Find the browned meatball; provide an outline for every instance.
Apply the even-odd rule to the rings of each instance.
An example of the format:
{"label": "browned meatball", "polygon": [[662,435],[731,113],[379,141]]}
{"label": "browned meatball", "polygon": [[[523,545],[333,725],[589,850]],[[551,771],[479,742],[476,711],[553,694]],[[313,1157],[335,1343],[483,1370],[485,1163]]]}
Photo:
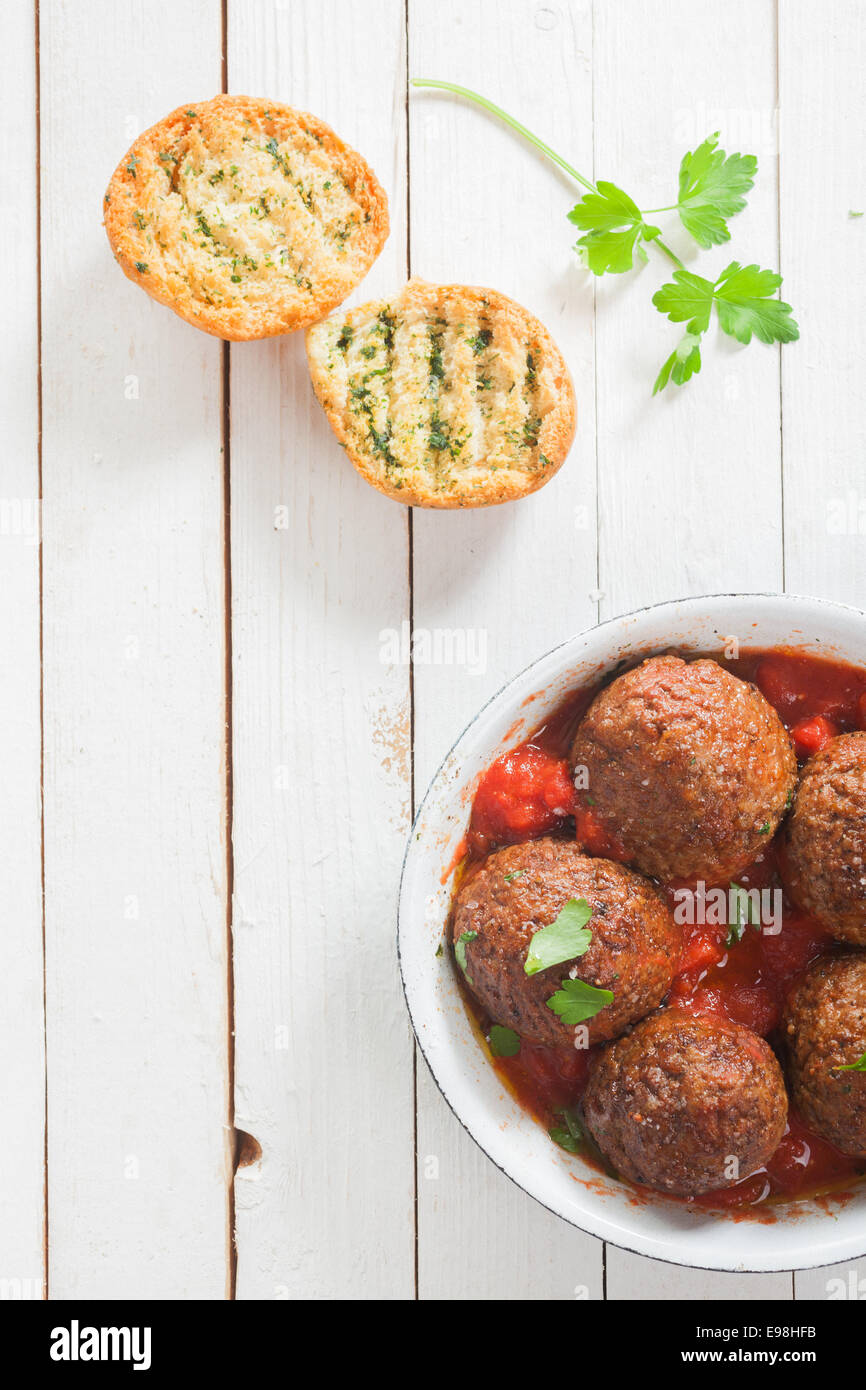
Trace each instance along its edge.
{"label": "browned meatball", "polygon": [[739,874],[773,836],[794,788],[797,767],[790,741],[779,717],[757,689],[707,659],[687,663],[676,656],[654,657],[616,679],[595,698],[579,728],[571,751],[578,789],[584,780],[593,813],[623,847],[624,857],[639,869],[662,880],[698,880],[719,883]]}
{"label": "browned meatball", "polygon": [[[680,952],[681,934],[662,895],[647,880],[616,863],[585,856],[574,842],[545,838],[505,848],[491,855],[459,891],[452,923],[454,944],[464,941],[467,981],[491,1019],[530,1040],[553,1045],[590,1044],[616,1037],[629,1024],[657,1007],[668,992]],[[593,911],[588,926],[593,936],[588,950],[580,957],[527,976],[524,966],[531,941],[537,930],[554,922],[567,901],[584,898]],[[546,1003],[569,976],[613,992],[614,999],[583,1025],[567,1025]]]}
{"label": "browned meatball", "polygon": [[803,771],[786,831],[785,882],[790,894],[801,908],[818,918],[836,937],[860,945],[866,945],[866,731],[838,736],[808,762]]}
{"label": "browned meatball", "polygon": [[846,1154],[866,1155],[866,1073],[837,1069],[855,1063],[866,1051],[866,955],[854,954],[816,961],[790,995],[783,1020],[783,1031],[788,1053],[788,1071],[792,1098],[807,1125]]}
{"label": "browned meatball", "polygon": [[643,1021],[623,1038],[601,1050],[591,1072],[583,1103],[585,1122],[599,1148],[621,1177],[673,1195],[697,1195],[731,1186],[768,1161],[786,1130],[787,1100],[782,1074],[772,1050],[762,1038],[740,1025],[669,1009]]}

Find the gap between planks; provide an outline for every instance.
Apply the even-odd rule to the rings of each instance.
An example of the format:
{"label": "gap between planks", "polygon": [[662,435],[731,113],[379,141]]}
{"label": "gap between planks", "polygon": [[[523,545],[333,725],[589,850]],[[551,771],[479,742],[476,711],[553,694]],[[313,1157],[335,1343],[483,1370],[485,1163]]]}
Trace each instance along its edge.
{"label": "gap between planks", "polygon": [[41,517],[43,494],[43,462],[42,443],[43,399],[42,366],[41,188],[40,13],[39,0],[34,0],[35,96],[35,138],[36,160],[35,193],[36,234],[35,241],[36,270],[37,400],[37,487],[40,512],[38,554],[39,748],[40,861],[41,903],[44,1092],[43,1099],[43,1300],[49,1298],[48,1117],[47,985],[46,915],[45,910],[45,827],[44,816],[45,722],[44,699],[44,627],[43,606],[44,584],[44,558]]}
{"label": "gap between planks", "polygon": [[[224,591],[224,653],[225,665],[224,688],[225,746],[225,856],[226,910],[225,939],[226,967],[227,1127],[226,1298],[231,1301],[236,1299],[238,1257],[235,1226],[236,1216],[235,1183],[240,1147],[235,1125],[235,1007],[233,929],[234,858],[233,851],[233,668],[231,484],[231,343],[224,340],[221,347]],[[221,41],[221,92],[228,93],[228,0],[220,0]]]}

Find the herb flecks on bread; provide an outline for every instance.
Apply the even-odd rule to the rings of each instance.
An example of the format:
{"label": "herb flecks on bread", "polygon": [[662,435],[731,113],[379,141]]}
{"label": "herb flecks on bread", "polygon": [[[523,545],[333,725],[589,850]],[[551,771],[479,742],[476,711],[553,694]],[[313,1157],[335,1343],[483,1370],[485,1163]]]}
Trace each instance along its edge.
{"label": "herb flecks on bread", "polygon": [[368,164],[318,118],[277,103],[243,97],[222,96],[178,109],[136,141],[113,175],[104,202],[105,227],[114,252],[125,273],[152,296],[201,329],[227,339],[242,340],[289,332],[309,325],[339,305],[371,267],[388,234],[387,198]]}
{"label": "herb flecks on bread", "polygon": [[368,303],[312,326],[307,332],[307,350],[314,387],[337,436],[363,478],[386,494],[409,505],[442,508],[481,506],[513,500],[542,487],[565,460],[574,435],[576,402],[563,356],[542,324],[517,303],[492,290],[456,285],[439,286],[413,279],[395,299]]}

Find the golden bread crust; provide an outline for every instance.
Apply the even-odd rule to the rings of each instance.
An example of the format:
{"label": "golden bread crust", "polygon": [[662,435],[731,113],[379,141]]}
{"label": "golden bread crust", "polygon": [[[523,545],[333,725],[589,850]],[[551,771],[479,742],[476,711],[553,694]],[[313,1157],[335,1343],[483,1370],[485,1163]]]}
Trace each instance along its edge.
{"label": "golden bread crust", "polygon": [[576,405],[567,365],[547,329],[521,305],[494,290],[460,285],[435,285],[413,278],[395,298],[367,303],[312,326],[305,337],[313,386],[335,433],[361,476],[383,493],[410,506],[453,508],[493,505],[517,499],[539,489],[554,475],[568,454],[575,433]]}
{"label": "golden bread crust", "polygon": [[196,327],[229,341],[255,339],[305,328],[337,307],[367,272],[384,244],[389,228],[386,195],[367,162],[318,118],[273,101],[225,95],[179,108],[139,137],[115,170],[104,199],[104,225],[115,256],[127,276]]}

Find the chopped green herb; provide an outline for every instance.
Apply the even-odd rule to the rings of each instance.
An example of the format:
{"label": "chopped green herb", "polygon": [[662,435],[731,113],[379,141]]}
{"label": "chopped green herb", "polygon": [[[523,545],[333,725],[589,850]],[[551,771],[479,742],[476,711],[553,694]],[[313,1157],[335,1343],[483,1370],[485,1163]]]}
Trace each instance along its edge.
{"label": "chopped green herb", "polygon": [[565,979],[561,981],[560,989],[546,1001],[547,1005],[567,1026],[574,1026],[594,1016],[613,1001],[614,996],[611,991],[600,989],[578,979]]}
{"label": "chopped green herb", "polygon": [[519,869],[504,875],[504,881],[509,883],[520,878],[526,874],[526,869]]}
{"label": "chopped green herb", "polygon": [[573,1109],[564,1109],[555,1113],[563,1120],[563,1125],[553,1127],[549,1132],[549,1137],[562,1148],[571,1153],[577,1153],[584,1135],[576,1113]]}
{"label": "chopped green herb", "polygon": [[135,267],[136,271],[142,274],[148,272],[148,264],[140,261],[135,262]]}
{"label": "chopped green herb", "polygon": [[533,936],[527,954],[524,967],[526,975],[532,975],[556,965],[579,958],[585,954],[592,942],[592,933],[586,926],[592,915],[592,909],[585,898],[577,899],[571,898],[565,904],[553,922],[539,929]]}
{"label": "chopped green herb", "polygon": [[477,938],[478,933],[473,931],[467,931],[462,933],[455,944],[455,959],[467,981],[471,984],[473,983],[472,979],[467,970],[466,953],[466,946]]}
{"label": "chopped green herb", "polygon": [[729,929],[726,939],[726,944],[729,948],[743,939],[747,925],[751,925],[760,931],[760,922],[755,920],[753,902],[748,890],[731,881],[729,895]]}
{"label": "chopped green herb", "polygon": [[866,1050],[853,1064],[840,1065],[832,1068],[830,1070],[841,1071],[866,1072]]}
{"label": "chopped green herb", "polygon": [[474,355],[478,356],[488,347],[492,339],[492,330],[488,329],[481,329],[478,333],[467,340],[472,349]]}
{"label": "chopped green herb", "polygon": [[516,1055],[520,1052],[521,1042],[519,1035],[509,1028],[499,1025],[493,1025],[490,1029],[488,1040],[493,1055],[499,1057],[511,1057]]}
{"label": "chopped green herb", "polygon": [[527,419],[523,425],[523,443],[524,447],[537,447],[539,436],[542,421],[540,417],[534,416]]}
{"label": "chopped green herb", "polygon": [[430,373],[431,377],[440,380],[444,379],[445,374],[443,361],[441,344],[439,341],[435,341],[430,353],[429,362]]}
{"label": "chopped green herb", "polygon": [[429,449],[433,451],[440,451],[449,450],[451,446],[447,431],[447,427],[435,413],[431,421],[431,428],[428,443]]}

